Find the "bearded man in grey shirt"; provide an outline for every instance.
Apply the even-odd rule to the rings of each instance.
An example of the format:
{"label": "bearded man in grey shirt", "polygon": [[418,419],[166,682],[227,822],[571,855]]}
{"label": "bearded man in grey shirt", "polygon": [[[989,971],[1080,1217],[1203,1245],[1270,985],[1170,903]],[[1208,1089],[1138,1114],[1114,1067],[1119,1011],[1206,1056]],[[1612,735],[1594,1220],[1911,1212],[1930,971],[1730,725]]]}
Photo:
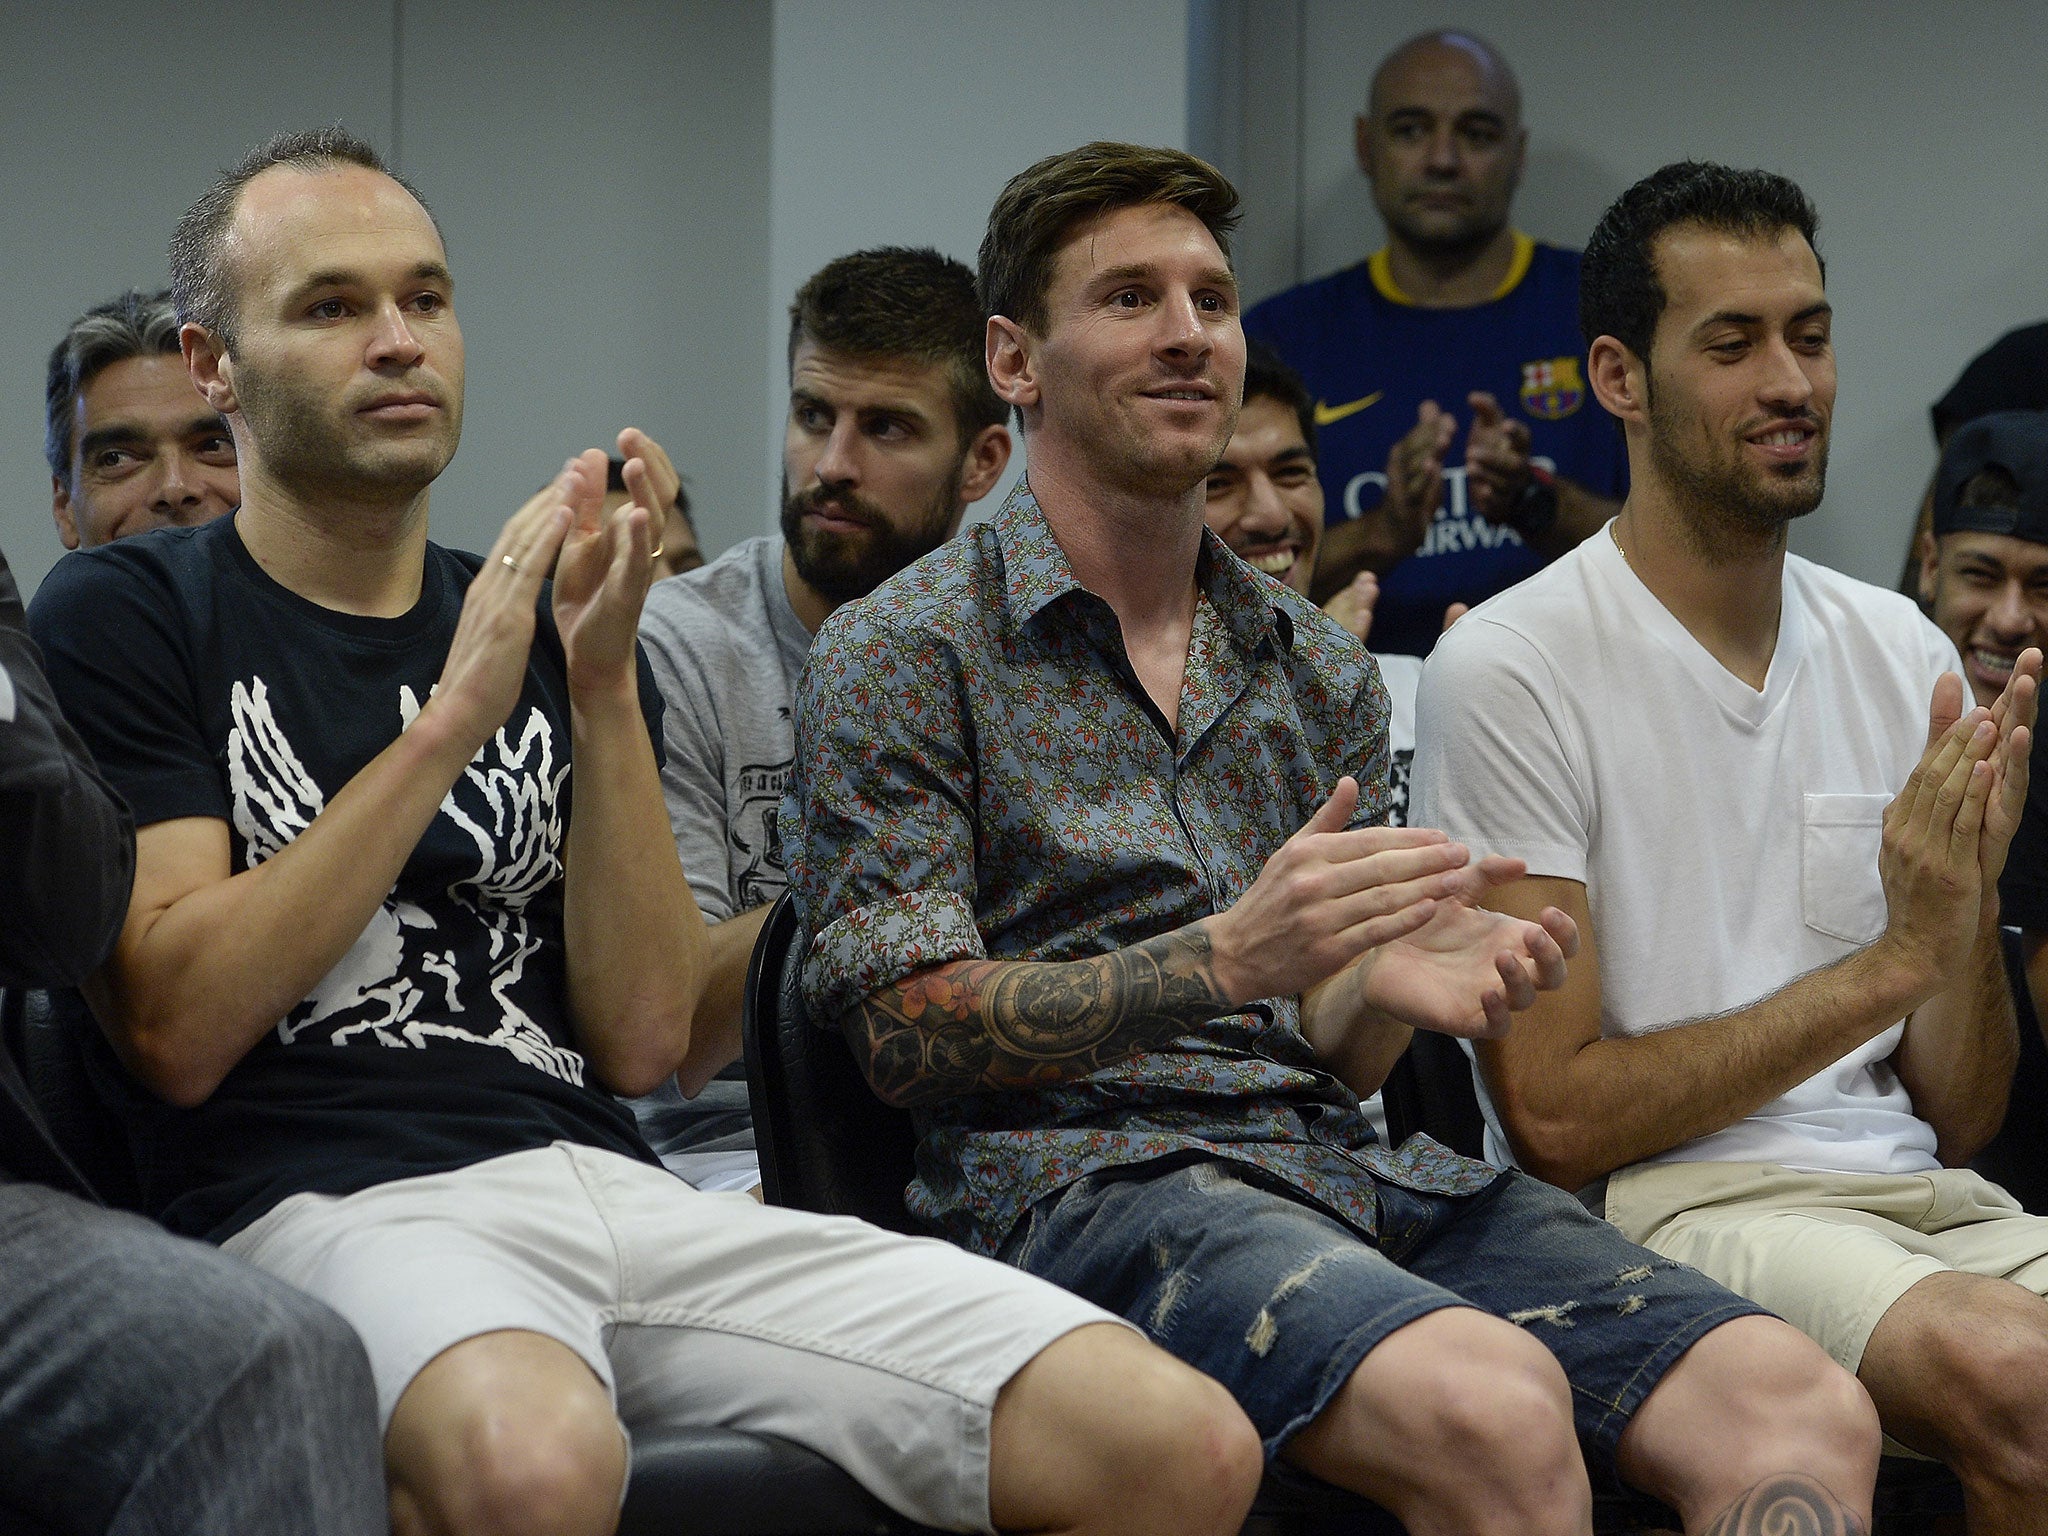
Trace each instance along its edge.
{"label": "bearded man in grey shirt", "polygon": [[792,304],[780,534],[747,539],[704,567],[653,586],[643,611],[640,635],[666,703],[664,790],[681,861],[710,930],[711,963],[689,1058],[674,1080],[634,1105],[642,1131],[672,1170],[705,1189],[754,1189],[759,1176],[743,1074],[739,1073],[741,996],[749,957],[769,905],[786,885],[777,818],[793,755],[791,700],[814,633],[825,618],[952,537],[967,507],[987,494],[1007,467],[1011,446],[1004,406],[989,387],[984,360],[985,325],[969,268],[932,250],[887,247],[839,257],[805,282]]}

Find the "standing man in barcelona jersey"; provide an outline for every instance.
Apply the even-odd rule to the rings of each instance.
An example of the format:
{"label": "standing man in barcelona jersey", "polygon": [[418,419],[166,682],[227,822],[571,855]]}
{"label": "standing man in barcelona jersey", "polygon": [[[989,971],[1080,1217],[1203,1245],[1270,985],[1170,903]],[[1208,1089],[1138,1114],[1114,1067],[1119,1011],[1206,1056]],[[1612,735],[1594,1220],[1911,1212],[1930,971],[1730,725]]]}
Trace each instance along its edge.
{"label": "standing man in barcelona jersey", "polygon": [[1363,569],[1382,578],[1373,639],[1375,651],[1428,654],[1450,603],[1475,603],[1536,571],[1612,517],[1627,484],[1624,445],[1587,394],[1576,322],[1579,254],[1536,242],[1508,222],[1526,151],[1519,88],[1508,65],[1489,44],[1464,32],[1425,33],[1392,51],[1374,74],[1367,111],[1357,119],[1357,154],[1387,232],[1387,245],[1363,262],[1263,301],[1245,316],[1247,334],[1272,344],[1315,392],[1322,478],[1330,494],[1315,594],[1322,601]]}

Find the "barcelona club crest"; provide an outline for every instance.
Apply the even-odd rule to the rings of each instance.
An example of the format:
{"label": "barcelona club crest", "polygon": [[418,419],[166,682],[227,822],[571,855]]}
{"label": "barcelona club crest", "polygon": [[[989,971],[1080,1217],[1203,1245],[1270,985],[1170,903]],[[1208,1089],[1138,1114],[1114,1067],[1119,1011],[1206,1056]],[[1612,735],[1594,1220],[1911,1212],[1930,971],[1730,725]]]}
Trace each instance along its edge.
{"label": "barcelona club crest", "polygon": [[1569,356],[1523,363],[1520,393],[1521,406],[1528,415],[1554,421],[1569,416],[1581,407],[1585,391],[1578,357]]}

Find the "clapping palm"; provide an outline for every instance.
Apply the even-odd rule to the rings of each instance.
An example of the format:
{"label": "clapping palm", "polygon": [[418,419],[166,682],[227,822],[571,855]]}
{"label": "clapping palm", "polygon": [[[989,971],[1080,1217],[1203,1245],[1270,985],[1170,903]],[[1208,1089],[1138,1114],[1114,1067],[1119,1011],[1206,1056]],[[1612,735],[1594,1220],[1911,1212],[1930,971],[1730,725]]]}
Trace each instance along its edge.
{"label": "clapping palm", "polygon": [[601,450],[587,450],[571,463],[566,493],[572,519],[563,541],[554,579],[553,611],[564,648],[572,691],[632,684],[635,676],[635,643],[642,604],[652,579],[652,529],[659,516],[651,510],[674,499],[678,479],[664,451],[635,428],[620,433],[620,450],[628,456],[625,477],[632,501],[607,515],[603,510],[607,464]]}
{"label": "clapping palm", "polygon": [[1484,859],[1469,867],[1470,887],[1458,896],[1439,901],[1430,920],[1406,936],[1384,943],[1369,958],[1370,968],[1362,978],[1365,1000],[1405,1025],[1456,1036],[1494,1038],[1507,1032],[1512,1012],[1531,1006],[1537,991],[1554,988],[1563,982],[1566,961],[1577,951],[1577,929],[1570,918],[1554,907],[1545,910],[1539,923],[1516,919],[1477,906],[1477,898],[1486,890],[1519,877],[1523,868],[1518,860]]}

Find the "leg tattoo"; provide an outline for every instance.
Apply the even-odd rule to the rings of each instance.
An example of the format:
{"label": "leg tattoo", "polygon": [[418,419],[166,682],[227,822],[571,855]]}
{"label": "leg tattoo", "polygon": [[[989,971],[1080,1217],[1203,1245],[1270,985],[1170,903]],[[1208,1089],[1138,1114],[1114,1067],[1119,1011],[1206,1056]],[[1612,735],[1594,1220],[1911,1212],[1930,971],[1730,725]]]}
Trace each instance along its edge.
{"label": "leg tattoo", "polygon": [[1805,1475],[1787,1474],[1762,1481],[1736,1498],[1709,1526],[1703,1536],[1866,1536],[1866,1526],[1821,1483]]}

